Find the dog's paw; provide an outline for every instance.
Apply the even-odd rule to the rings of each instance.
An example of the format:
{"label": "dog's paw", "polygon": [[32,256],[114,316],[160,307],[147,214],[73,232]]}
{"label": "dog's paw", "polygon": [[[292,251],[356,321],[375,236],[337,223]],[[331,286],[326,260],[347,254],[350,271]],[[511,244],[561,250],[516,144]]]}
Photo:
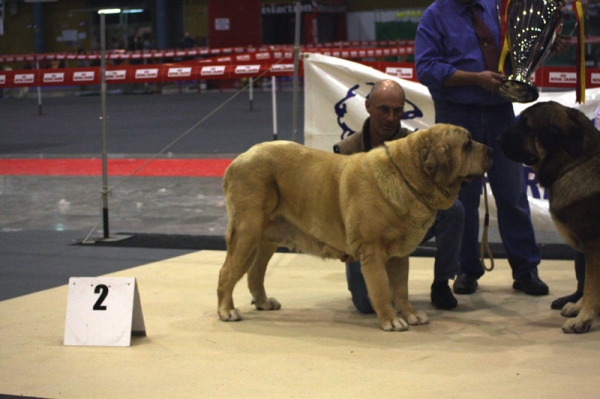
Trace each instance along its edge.
{"label": "dog's paw", "polygon": [[252,301],[252,304],[255,305],[256,309],[259,310],[278,310],[281,308],[281,304],[274,298],[268,298],[267,300],[261,303],[259,303],[255,300]]}
{"label": "dog's paw", "polygon": [[404,320],[401,318],[396,318],[398,317],[387,320],[381,322],[381,328],[385,331],[404,331],[408,330],[408,323]]}
{"label": "dog's paw", "polygon": [[566,303],[562,309],[561,311],[561,315],[565,317],[576,317],[579,313],[581,309],[582,304],[580,300],[579,302],[575,303]]}
{"label": "dog's paw", "polygon": [[219,313],[220,320],[229,322],[230,321],[241,321],[242,319],[241,313],[238,309],[234,308],[235,309],[227,310],[219,310],[218,315]]}
{"label": "dog's paw", "polygon": [[416,312],[411,314],[407,317],[407,321],[409,325],[419,325],[428,324],[429,322],[428,317],[424,312],[420,311],[416,311]]}
{"label": "dog's paw", "polygon": [[562,327],[563,332],[568,333],[586,333],[590,330],[593,320],[586,319],[577,317],[577,318],[570,319],[565,322]]}

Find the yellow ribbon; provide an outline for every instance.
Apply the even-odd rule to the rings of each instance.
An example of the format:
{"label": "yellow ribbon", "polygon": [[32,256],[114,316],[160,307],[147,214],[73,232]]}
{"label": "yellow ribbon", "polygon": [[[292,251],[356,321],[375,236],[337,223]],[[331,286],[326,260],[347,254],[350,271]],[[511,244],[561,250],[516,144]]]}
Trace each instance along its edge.
{"label": "yellow ribbon", "polygon": [[576,101],[581,104],[585,103],[586,76],[585,55],[585,40],[584,19],[582,6],[580,0],[575,0],[573,3],[573,9],[575,14],[577,26],[577,38],[576,61],[576,67],[577,71],[576,78]]}
{"label": "yellow ribbon", "polygon": [[508,12],[511,0],[502,0],[500,4],[500,25],[501,33],[500,31],[501,49],[498,70],[500,73],[504,74],[504,66],[511,47],[510,40],[508,32]]}

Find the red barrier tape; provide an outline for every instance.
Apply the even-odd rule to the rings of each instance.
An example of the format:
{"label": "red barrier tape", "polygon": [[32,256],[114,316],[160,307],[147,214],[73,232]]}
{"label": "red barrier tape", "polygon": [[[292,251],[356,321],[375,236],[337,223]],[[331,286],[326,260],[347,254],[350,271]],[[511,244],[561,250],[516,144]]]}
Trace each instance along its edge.
{"label": "red barrier tape", "polygon": [[[187,81],[225,79],[237,79],[249,77],[268,76],[292,76],[294,68],[294,64],[279,64],[267,65],[221,65],[189,66],[173,64],[135,65],[107,66],[106,71],[106,84],[151,83],[162,83],[178,81]],[[73,68],[6,71],[0,71],[0,88],[46,86],[62,86],[95,85],[100,84],[100,67],[90,67],[86,68]]]}
{"label": "red barrier tape", "polygon": [[[273,60],[251,60],[246,63],[234,63],[231,59],[219,63],[204,64],[203,60],[188,62],[165,64],[107,66],[106,75],[106,84],[153,83],[164,83],[180,81],[219,80],[279,76],[293,76],[293,59],[286,59],[276,64]],[[0,88],[92,85],[100,85],[100,67],[95,67],[82,68],[43,69],[37,70],[0,71]],[[573,89],[576,83],[576,71],[574,67],[541,67],[534,73],[534,83],[539,87]],[[393,76],[413,81],[417,81],[413,63],[377,62],[360,62]],[[586,68],[586,87],[591,88],[600,87],[600,68]],[[304,76],[301,62],[300,67],[300,76]]]}
{"label": "red barrier tape", "polygon": [[[347,59],[353,59],[376,58],[412,55],[414,52],[414,45],[408,46],[401,46],[385,48],[363,48],[341,49],[332,49],[324,48],[308,50],[303,52],[315,53]],[[284,51],[266,51],[225,56],[220,56],[199,60],[195,60],[183,61],[183,63],[190,63],[194,64],[237,63],[237,64],[250,62],[263,63],[273,63],[274,61],[287,60],[293,62],[294,53],[292,49]]]}
{"label": "red barrier tape", "polygon": [[[107,58],[115,60],[148,60],[164,58],[176,58],[228,56],[239,54],[269,52],[294,52],[294,47],[290,45],[271,45],[258,47],[239,47],[217,48],[212,49],[207,47],[186,49],[148,50],[135,51],[107,50]],[[349,50],[355,48],[376,48],[414,46],[414,40],[392,40],[388,41],[351,41],[320,43],[308,45],[304,45],[300,47],[301,52],[320,52],[324,50]],[[85,54],[63,53],[20,54],[10,55],[0,55],[0,63],[28,62],[60,60],[72,61],[81,60],[100,60],[100,51],[93,51]],[[585,44],[600,44],[600,36],[588,36],[585,37]],[[574,45],[577,40],[575,36],[569,39]]]}
{"label": "red barrier tape", "polygon": [[[279,51],[280,52],[294,52],[294,47],[290,45],[272,45],[268,46],[255,47],[201,48],[157,50],[127,51],[123,50],[107,50],[107,59],[132,60],[138,60],[162,58],[193,57],[209,57],[225,55]],[[358,41],[332,42],[320,44],[304,45],[300,48],[302,52],[318,52],[324,49],[345,49],[350,48],[414,46],[414,40],[390,40],[388,41]],[[99,60],[101,56],[99,51],[95,51],[84,54],[66,53],[48,53],[32,54],[0,55],[0,63],[19,62],[30,62],[51,60]]]}

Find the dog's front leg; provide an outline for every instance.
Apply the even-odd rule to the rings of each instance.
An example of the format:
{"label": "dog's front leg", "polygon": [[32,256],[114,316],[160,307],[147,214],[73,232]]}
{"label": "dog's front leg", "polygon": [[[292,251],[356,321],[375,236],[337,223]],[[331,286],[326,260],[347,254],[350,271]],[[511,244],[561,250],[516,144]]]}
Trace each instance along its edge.
{"label": "dog's front leg", "polygon": [[372,306],[378,316],[381,328],[386,331],[404,331],[408,329],[408,323],[403,319],[398,317],[392,305],[392,298],[389,288],[389,284],[385,267],[386,257],[383,248],[363,248],[361,251],[361,270],[363,274]]}
{"label": "dog's front leg", "polygon": [[409,257],[407,256],[402,258],[396,257],[390,258],[386,263],[386,268],[387,272],[394,305],[404,320],[405,320],[411,325],[428,324],[428,317],[424,312],[415,310],[408,298]]}
{"label": "dog's front leg", "polygon": [[600,254],[587,252],[585,256],[586,264],[585,276],[584,293],[583,297],[575,304],[568,304],[562,309],[561,314],[566,317],[577,315],[577,317],[568,320],[563,324],[562,328],[565,333],[585,333],[589,331],[600,310]]}

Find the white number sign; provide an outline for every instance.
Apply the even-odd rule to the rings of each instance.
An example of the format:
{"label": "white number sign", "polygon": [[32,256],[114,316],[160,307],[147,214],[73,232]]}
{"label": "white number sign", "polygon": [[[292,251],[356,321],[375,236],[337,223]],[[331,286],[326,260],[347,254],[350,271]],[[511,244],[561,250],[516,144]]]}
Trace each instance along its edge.
{"label": "white number sign", "polygon": [[66,321],[64,336],[64,345],[97,346],[130,346],[132,335],[145,337],[146,333],[136,278],[112,277],[71,277],[69,281]]}

